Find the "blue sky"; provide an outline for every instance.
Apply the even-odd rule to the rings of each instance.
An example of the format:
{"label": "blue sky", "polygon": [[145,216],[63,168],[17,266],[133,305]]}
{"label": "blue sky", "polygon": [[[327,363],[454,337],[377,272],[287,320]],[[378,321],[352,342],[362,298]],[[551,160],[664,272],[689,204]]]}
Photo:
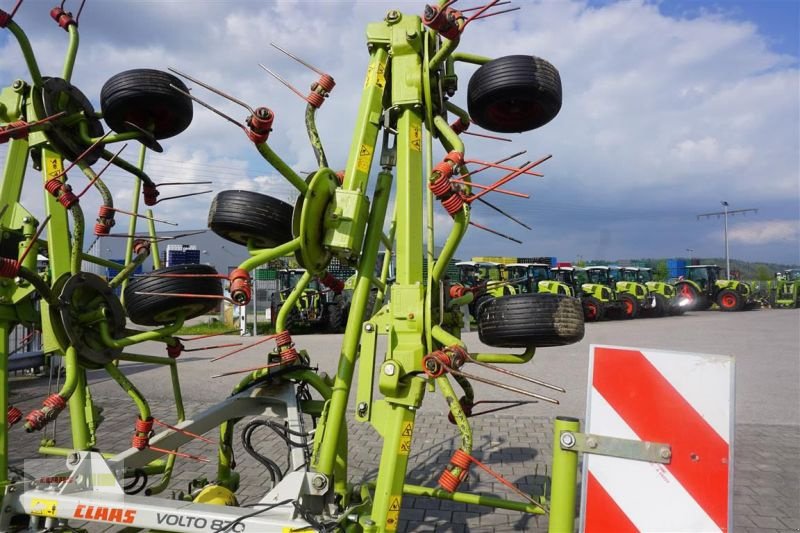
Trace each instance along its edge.
{"label": "blue sky", "polygon": [[[697,214],[719,210],[723,199],[734,209],[759,208],[758,214],[730,219],[730,255],[737,259],[800,263],[800,79],[798,75],[800,1],[594,1],[545,0],[515,2],[523,10],[472,24],[461,40],[460,49],[497,57],[516,53],[537,54],[559,68],[565,93],[562,111],[548,126],[514,137],[514,145],[466,138],[468,156],[497,159],[526,148],[530,159],[553,153],[553,158],[542,166],[545,178],[515,180],[513,188],[531,194],[529,201],[496,196],[489,200],[530,224],[530,232],[477,205],[473,210],[474,220],[525,241],[522,246],[471,228],[459,255],[559,256],[605,259],[682,256],[691,248],[695,257],[721,257],[724,253],[721,219],[697,220]],[[302,88],[314,77],[267,45],[273,40],[330,72],[337,80],[337,89],[319,113],[319,126],[332,166],[344,166],[367,57],[362,35],[365,23],[382,18],[389,6],[420,14],[424,2],[358,2],[154,1],[88,2],[82,21],[81,47],[73,81],[96,103],[104,80],[127,68],[176,66],[257,105],[268,105],[278,114],[271,144],[296,170],[313,170],[313,156],[303,131],[303,102],[266,75],[256,64],[266,63]],[[186,133],[164,142],[166,153],[149,157],[148,169],[157,181],[214,179],[214,189],[247,188],[286,198],[291,191],[236,128],[197,106],[194,121]],[[59,72],[66,36],[49,18],[49,2],[26,0],[16,20],[28,31],[45,73]],[[159,205],[158,214],[187,228],[204,227],[210,196]],[[0,84],[26,75],[16,44],[0,31]],[[108,177],[118,203],[129,203],[131,179],[113,170]],[[25,202],[41,209],[41,193],[36,178],[25,189]],[[238,118],[244,118],[242,110],[213,97],[198,87],[194,91]],[[453,101],[466,103],[466,82],[474,69],[467,66],[460,69],[461,88]],[[437,240],[443,239],[449,226],[447,214],[437,207]],[[135,150],[128,147],[127,158],[135,159]]]}

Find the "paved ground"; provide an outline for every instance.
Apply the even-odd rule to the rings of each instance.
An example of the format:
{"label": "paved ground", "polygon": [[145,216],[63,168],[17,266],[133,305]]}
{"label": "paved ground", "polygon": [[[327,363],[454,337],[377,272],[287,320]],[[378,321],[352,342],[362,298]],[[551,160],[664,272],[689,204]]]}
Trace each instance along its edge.
{"label": "paved ground", "polygon": [[[764,310],[731,314],[707,312],[655,320],[588,324],[586,339],[575,346],[544,350],[522,371],[567,387],[560,406],[540,404],[518,408],[513,414],[474,418],[475,456],[534,495],[542,491],[551,449],[552,429],[551,417],[556,414],[583,415],[584,409],[589,344],[607,344],[734,355],[736,359],[736,422],[734,476],[734,524],[736,531],[753,532],[800,531],[800,327],[800,311]],[[486,508],[408,497],[403,502],[401,531],[546,531],[548,521]],[[456,445],[455,426],[442,422],[443,400],[428,397],[416,424],[409,476],[411,482],[433,486]],[[211,373],[260,364],[258,348],[216,363],[207,361],[225,350],[188,353],[181,358],[184,394],[189,412],[196,412],[226,394],[238,378],[208,379]],[[129,400],[100,371],[92,374],[95,400],[104,407],[106,420],[100,429],[100,440],[115,451],[128,445],[134,416]],[[154,416],[171,420],[174,413],[165,370],[126,363],[124,371],[152,400]],[[351,422],[351,473],[356,479],[375,476],[381,441],[370,427]],[[308,348],[323,371],[334,372],[338,335],[297,337],[299,347]],[[264,490],[263,470],[237,447],[242,475],[242,501],[258,500]],[[47,380],[19,378],[12,385],[12,402],[27,412],[47,393]],[[33,451],[42,435],[27,435],[15,427],[10,456],[14,464],[37,456]],[[213,466],[182,460],[170,488],[178,491],[201,472],[213,477]],[[478,471],[471,476],[468,490],[507,496],[506,490]],[[283,444],[266,434],[259,436],[259,448],[277,458],[284,458]],[[183,450],[213,457],[213,447],[197,441]],[[478,398],[507,398],[509,394],[485,387],[477,387]],[[57,428],[59,445],[68,445],[67,425],[63,420]],[[487,349],[478,343],[475,333],[464,336],[473,351]],[[155,347],[142,347],[139,353],[147,353]],[[220,339],[209,339],[207,344],[219,344]]]}

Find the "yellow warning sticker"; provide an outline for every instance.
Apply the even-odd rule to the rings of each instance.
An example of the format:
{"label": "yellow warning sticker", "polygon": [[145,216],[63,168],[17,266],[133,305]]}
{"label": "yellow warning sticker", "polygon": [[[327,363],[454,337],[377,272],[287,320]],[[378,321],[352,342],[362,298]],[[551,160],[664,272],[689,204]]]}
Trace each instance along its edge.
{"label": "yellow warning sticker", "polygon": [[61,157],[46,157],[46,165],[47,175],[51,178],[55,177],[59,175],[63,172],[63,163]]}
{"label": "yellow warning sticker", "polygon": [[384,88],[386,83],[385,74],[386,65],[383,63],[378,63],[377,65],[373,64],[369,65],[364,84],[365,89],[370,85],[374,85],[380,88]]}
{"label": "yellow warning sticker", "polygon": [[30,513],[31,515],[51,517],[56,517],[57,506],[57,502],[54,500],[37,499],[35,498],[31,500],[31,508]]}
{"label": "yellow warning sticker", "polygon": [[413,433],[414,422],[405,422],[403,426],[403,430],[401,434],[402,437],[411,437]]}
{"label": "yellow warning sticker", "polygon": [[412,149],[417,151],[421,151],[421,128],[417,125],[412,125],[410,132],[410,145]]}
{"label": "yellow warning sticker", "polygon": [[399,495],[395,495],[390,497],[390,505],[389,509],[387,513],[386,526],[386,531],[394,531],[398,528],[399,517],[401,505],[401,499]]}
{"label": "yellow warning sticker", "polygon": [[400,442],[399,451],[400,455],[409,455],[411,447],[411,437],[401,437]]}
{"label": "yellow warning sticker", "polygon": [[363,172],[369,172],[372,160],[373,147],[363,143],[360,147],[356,167],[358,171]]}
{"label": "yellow warning sticker", "polygon": [[386,85],[385,72],[386,65],[383,63],[379,63],[377,66],[376,78],[375,83],[379,88],[383,88]]}

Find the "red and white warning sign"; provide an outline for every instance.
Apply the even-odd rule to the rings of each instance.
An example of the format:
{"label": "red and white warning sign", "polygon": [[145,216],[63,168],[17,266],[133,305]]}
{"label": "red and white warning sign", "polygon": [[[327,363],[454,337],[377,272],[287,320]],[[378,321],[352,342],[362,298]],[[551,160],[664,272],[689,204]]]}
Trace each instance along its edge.
{"label": "red and white warning sign", "polygon": [[697,532],[728,531],[732,522],[733,399],[734,361],[731,357],[592,345],[587,403],[586,434],[668,444],[672,448],[669,465],[594,454],[584,454],[581,520],[584,533],[621,533],[641,531],[662,531]]}

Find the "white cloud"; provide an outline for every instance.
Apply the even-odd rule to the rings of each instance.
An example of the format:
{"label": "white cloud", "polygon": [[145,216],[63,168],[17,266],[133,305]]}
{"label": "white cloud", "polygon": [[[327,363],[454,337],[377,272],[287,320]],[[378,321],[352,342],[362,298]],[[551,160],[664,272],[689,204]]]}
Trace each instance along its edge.
{"label": "white cloud", "polygon": [[[524,1],[522,11],[472,23],[461,40],[460,50],[495,56],[522,53],[545,57],[561,71],[565,99],[560,115],[543,129],[516,137],[514,146],[467,137],[468,154],[489,160],[526,148],[531,159],[550,152],[556,156],[544,166],[545,179],[516,179],[512,188],[536,195],[546,190],[560,205],[559,217],[539,219],[529,241],[540,249],[518,255],[544,255],[569,247],[562,255],[602,253],[610,249],[636,257],[641,246],[630,232],[646,225],[660,235],[663,250],[716,249],[714,239],[687,244],[684,237],[693,230],[694,214],[708,210],[722,195],[733,204],[780,210],[773,218],[799,217],[796,200],[800,195],[797,147],[800,143],[800,82],[796,57],[777,54],[755,24],[733,20],[720,13],[701,13],[689,19],[664,16],[657,2],[634,0],[594,6],[584,1]],[[253,105],[267,105],[277,114],[270,145],[298,172],[315,166],[303,124],[304,103],[256,65],[264,62],[304,92],[315,75],[268,46],[272,40],[332,74],[338,82],[332,96],[318,112],[318,124],[331,165],[338,169],[345,165],[368,55],[363,36],[366,22],[383,19],[389,7],[385,2],[255,2],[140,2],[122,1],[88,3],[81,22],[81,47],[73,81],[97,104],[101,86],[114,73],[131,68],[173,66],[208,81]],[[194,121],[185,133],[164,143],[168,152],[147,157],[155,181],[214,178],[214,191],[236,186],[288,198],[290,188],[258,155],[241,131],[196,105]],[[17,20],[29,34],[45,74],[59,73],[67,35],[54,25],[42,3],[24,3]],[[159,214],[192,227],[203,226],[211,195],[158,205]],[[17,44],[0,31],[0,80],[10,80],[26,74]],[[519,248],[473,228],[467,234],[466,247],[485,252],[489,241],[496,255]],[[604,223],[585,204],[625,213],[633,223],[597,237]],[[192,92],[241,121],[247,111],[195,86]],[[519,236],[518,227],[494,217],[485,207],[476,206],[475,215],[500,231]],[[453,101],[466,106],[466,88],[473,65],[458,65],[460,90]],[[679,211],[686,225],[669,218],[660,223],[651,212]],[[406,12],[420,13],[424,2],[391,3]],[[108,179],[112,186],[130,188],[130,178],[116,173]],[[512,206],[513,213],[536,212],[541,204],[523,203]],[[786,248],[774,247],[776,258]],[[480,180],[490,181],[489,171]]]}
{"label": "white cloud", "polygon": [[800,220],[770,220],[745,223],[740,223],[735,227],[729,229],[729,240],[736,241],[746,244],[762,245],[773,243],[784,243],[796,241],[800,238]]}

